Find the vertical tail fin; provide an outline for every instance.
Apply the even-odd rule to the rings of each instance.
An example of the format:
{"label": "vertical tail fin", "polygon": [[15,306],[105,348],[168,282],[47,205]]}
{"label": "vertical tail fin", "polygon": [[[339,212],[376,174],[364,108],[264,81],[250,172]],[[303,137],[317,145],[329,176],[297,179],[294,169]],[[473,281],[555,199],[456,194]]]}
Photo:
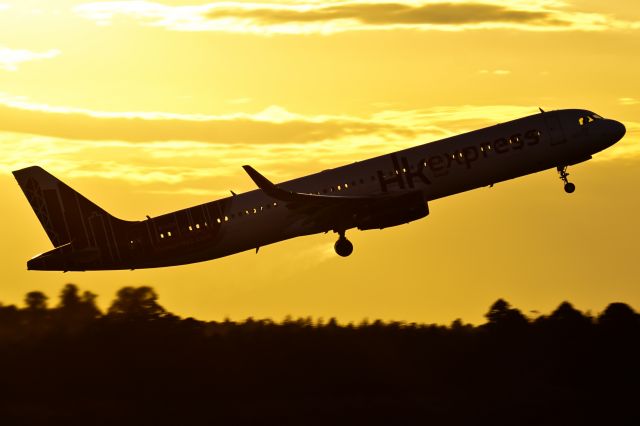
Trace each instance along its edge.
{"label": "vertical tail fin", "polygon": [[111,224],[115,221],[120,222],[101,208],[38,166],[33,166],[23,169],[14,171],[13,174],[54,247],[58,247],[71,243],[78,248],[82,248],[95,245],[91,240],[91,222],[97,220]]}

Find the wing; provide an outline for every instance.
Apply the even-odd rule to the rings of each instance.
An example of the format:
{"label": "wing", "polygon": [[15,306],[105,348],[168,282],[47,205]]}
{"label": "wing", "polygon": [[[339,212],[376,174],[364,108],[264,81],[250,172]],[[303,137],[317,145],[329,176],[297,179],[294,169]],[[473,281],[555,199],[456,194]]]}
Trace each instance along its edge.
{"label": "wing", "polygon": [[289,191],[274,184],[249,165],[244,165],[243,168],[259,188],[272,198],[284,202],[287,207],[306,217],[308,221],[314,223],[327,230],[331,229],[336,230],[356,226],[358,219],[368,212],[387,209],[398,201],[402,202],[408,196],[421,196],[420,191],[402,192],[366,195],[346,195],[342,196],[332,195],[322,195]]}
{"label": "wing", "polygon": [[243,168],[260,189],[273,198],[284,202],[320,203],[330,205],[344,205],[350,203],[368,201],[382,197],[388,197],[388,195],[372,195],[360,196],[356,195],[348,196],[342,196],[320,195],[308,193],[302,193],[286,190],[279,187],[274,184],[249,165],[244,165]]}

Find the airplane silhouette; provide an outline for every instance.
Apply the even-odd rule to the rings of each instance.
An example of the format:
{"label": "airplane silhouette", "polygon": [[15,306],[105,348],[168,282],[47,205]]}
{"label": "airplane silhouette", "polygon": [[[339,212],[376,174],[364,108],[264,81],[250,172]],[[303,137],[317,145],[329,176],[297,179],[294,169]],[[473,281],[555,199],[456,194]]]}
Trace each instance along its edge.
{"label": "airplane silhouette", "polygon": [[185,264],[214,259],[300,236],[332,231],[340,235],[334,246],[337,254],[346,258],[353,252],[353,244],[344,236],[347,230],[357,228],[361,230],[378,229],[404,224],[429,215],[428,201],[556,167],[566,192],[572,193],[576,186],[568,181],[567,167],[591,159],[592,155],[616,143],[626,132],[624,125],[586,110],[572,109],[545,112],[541,108],[540,113],[456,136],[313,174],[275,185],[249,165],[242,166],[259,189],[140,221],[127,221],[116,218],[38,166],[13,171],[14,175],[55,248],[26,262],[28,270],[81,271],[150,268]]}

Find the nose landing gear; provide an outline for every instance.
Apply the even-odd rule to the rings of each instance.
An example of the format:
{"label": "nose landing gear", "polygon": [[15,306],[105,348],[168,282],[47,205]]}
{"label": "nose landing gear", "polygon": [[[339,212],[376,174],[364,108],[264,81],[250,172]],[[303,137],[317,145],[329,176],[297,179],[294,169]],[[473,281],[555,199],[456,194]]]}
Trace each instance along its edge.
{"label": "nose landing gear", "polygon": [[339,238],[334,245],[334,248],[337,254],[342,257],[346,257],[350,255],[353,251],[353,245],[345,236],[345,231],[339,231]]}
{"label": "nose landing gear", "polygon": [[575,184],[572,183],[568,181],[568,178],[569,174],[567,171],[567,166],[558,166],[557,169],[560,175],[560,179],[564,182],[564,188],[565,192],[569,193],[573,193],[575,190]]}

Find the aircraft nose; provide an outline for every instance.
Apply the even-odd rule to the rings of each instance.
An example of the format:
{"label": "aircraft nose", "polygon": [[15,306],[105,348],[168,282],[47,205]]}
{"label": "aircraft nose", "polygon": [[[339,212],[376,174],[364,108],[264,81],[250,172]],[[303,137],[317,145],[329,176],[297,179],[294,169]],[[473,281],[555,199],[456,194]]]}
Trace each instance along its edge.
{"label": "aircraft nose", "polygon": [[626,134],[626,130],[625,126],[621,123],[612,119],[611,121],[608,132],[610,136],[612,144],[618,142]]}

